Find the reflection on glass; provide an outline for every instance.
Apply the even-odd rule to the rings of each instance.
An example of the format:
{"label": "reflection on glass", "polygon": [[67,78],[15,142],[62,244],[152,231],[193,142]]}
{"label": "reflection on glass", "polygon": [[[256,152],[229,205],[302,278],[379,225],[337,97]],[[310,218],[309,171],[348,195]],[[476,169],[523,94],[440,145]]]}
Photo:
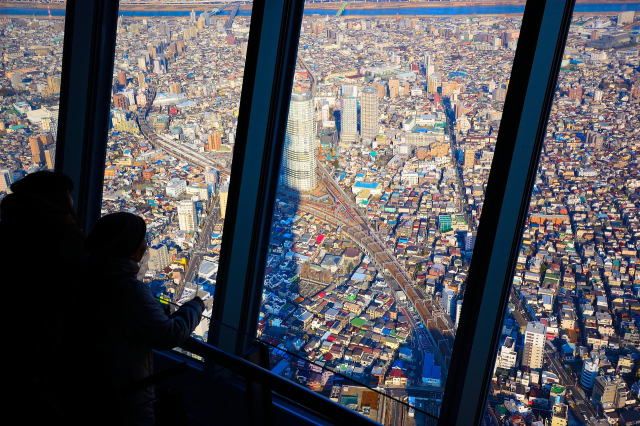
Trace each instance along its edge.
{"label": "reflection on glass", "polygon": [[437,425],[437,417],[429,413],[436,407],[425,398],[416,398],[409,396],[397,395],[387,395],[376,389],[368,387],[337,371],[331,370],[318,363],[312,362],[296,354],[275,346],[269,346],[269,369],[275,374],[285,377],[302,385],[381,424],[410,425]]}
{"label": "reflection on glass", "polygon": [[118,27],[113,84],[111,119],[107,152],[102,213],[125,210],[144,216],[148,226],[148,252],[139,277],[149,284],[156,295],[178,303],[191,299],[197,291],[207,306],[204,320],[195,331],[198,336],[206,338],[216,279],[235,133],[249,29],[251,5],[211,7],[199,5],[174,7],[161,13],[152,9],[142,11],[122,2]]}
{"label": "reflection on glass", "polygon": [[33,14],[22,13],[10,14],[0,10],[0,53],[1,59],[0,80],[0,198],[6,194],[10,184],[26,174],[40,170],[54,168],[55,148],[60,90],[62,54],[64,31],[64,2],[58,2]]}
{"label": "reflection on glass", "polygon": [[[522,17],[492,7],[445,8],[445,17],[429,17],[426,8],[404,9],[382,3],[371,8],[350,3],[342,11],[338,5],[307,4],[290,107],[263,296],[263,305],[258,328],[259,338],[353,380],[438,415],[477,227]],[[393,410],[379,420],[386,424],[401,424],[408,417]],[[334,392],[325,382],[313,383],[324,394]],[[492,10],[493,16],[474,16]]]}
{"label": "reflection on glass", "polygon": [[574,16],[568,38],[526,225],[494,371],[486,418],[496,424],[539,421],[554,424],[631,424],[638,419],[638,389],[637,363],[639,342],[638,321],[637,236],[640,231],[638,213],[638,128],[637,117],[640,94],[638,71],[637,20],[632,10],[611,15],[587,14]]}

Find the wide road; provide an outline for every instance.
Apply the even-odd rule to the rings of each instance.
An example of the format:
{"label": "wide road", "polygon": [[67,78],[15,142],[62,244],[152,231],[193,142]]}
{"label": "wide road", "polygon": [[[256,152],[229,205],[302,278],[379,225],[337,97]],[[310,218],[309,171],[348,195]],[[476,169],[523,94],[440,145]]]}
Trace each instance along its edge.
{"label": "wide road", "polygon": [[572,377],[568,374],[560,361],[552,356],[553,352],[545,347],[545,357],[546,357],[551,371],[559,377],[563,385],[571,392],[574,403],[570,408],[578,421],[582,424],[593,424],[597,418],[597,414],[592,404],[588,399],[585,394]]}
{"label": "wide road", "polygon": [[185,286],[194,282],[195,277],[198,272],[204,256],[207,252],[206,250],[211,238],[213,228],[219,217],[219,209],[217,206],[217,197],[214,197],[211,202],[210,208],[210,212],[203,223],[191,252],[191,256],[186,270],[182,280],[176,289],[175,297],[174,300],[178,301],[181,299]]}
{"label": "wide road", "polygon": [[[165,151],[177,158],[204,170],[215,168],[223,179],[229,178],[229,171],[228,166],[217,161],[200,152],[196,151],[162,135],[157,134],[147,121],[148,114],[151,109],[157,93],[155,87],[149,86],[147,105],[138,111],[137,120],[141,133],[152,145]],[[176,289],[174,300],[179,301],[186,285],[193,282],[202,261],[205,250],[209,243],[213,227],[219,215],[219,211],[216,196],[209,205],[210,212],[207,216],[200,230],[195,244],[192,250],[191,257],[182,280]]]}

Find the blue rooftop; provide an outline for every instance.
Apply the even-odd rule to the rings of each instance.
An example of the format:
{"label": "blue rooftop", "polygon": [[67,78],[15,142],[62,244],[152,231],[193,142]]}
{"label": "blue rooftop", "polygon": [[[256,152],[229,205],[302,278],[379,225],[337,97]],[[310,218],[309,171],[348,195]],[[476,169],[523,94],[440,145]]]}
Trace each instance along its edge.
{"label": "blue rooftop", "polygon": [[361,182],[356,182],[354,186],[358,188],[371,189],[375,189],[379,184],[375,182],[365,182],[359,181]]}
{"label": "blue rooftop", "polygon": [[439,381],[441,380],[441,367],[436,365],[434,361],[434,355],[431,353],[426,353],[424,356],[423,364],[422,377],[427,379],[431,379]]}

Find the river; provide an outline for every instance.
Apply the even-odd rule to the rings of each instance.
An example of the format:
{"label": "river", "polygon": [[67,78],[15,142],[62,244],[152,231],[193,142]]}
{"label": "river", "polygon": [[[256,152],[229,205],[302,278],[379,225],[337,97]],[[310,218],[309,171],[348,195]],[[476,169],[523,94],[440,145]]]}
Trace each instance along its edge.
{"label": "river", "polygon": [[[522,14],[525,6],[517,5],[496,5],[494,6],[471,6],[451,7],[407,8],[351,9],[347,7],[343,14],[343,16],[400,16],[451,16]],[[629,4],[579,4],[575,6],[575,13],[613,13],[625,11],[640,11],[640,2]],[[53,16],[64,16],[64,9],[53,9],[49,10],[40,8],[26,8],[0,7],[0,16],[45,16],[49,13]],[[190,11],[170,10],[157,11],[151,10],[139,11],[123,10],[119,15],[129,17],[189,17]],[[311,7],[305,9],[305,15],[336,15],[336,9],[315,9]],[[238,16],[248,16],[252,13],[247,10],[239,10]],[[224,10],[220,15],[228,15],[230,11]],[[196,10],[197,14],[203,10]]]}

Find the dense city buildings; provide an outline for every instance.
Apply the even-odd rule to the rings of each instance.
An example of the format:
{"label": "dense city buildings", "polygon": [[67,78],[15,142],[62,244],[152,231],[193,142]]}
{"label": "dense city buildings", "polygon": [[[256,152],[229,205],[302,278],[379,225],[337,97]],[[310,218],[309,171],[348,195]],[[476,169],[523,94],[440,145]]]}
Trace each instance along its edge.
{"label": "dense city buildings", "polygon": [[[272,370],[384,423],[423,424],[426,412],[437,416],[457,326],[464,306],[466,281],[519,35],[520,16],[496,13],[484,16],[304,16],[298,61],[289,113],[258,328],[258,338],[273,346]],[[639,406],[638,356],[640,315],[638,162],[640,83],[637,19],[633,11],[616,14],[576,14],[570,31],[498,349],[486,415],[487,424],[634,424]],[[102,212],[125,210],[141,215],[148,223],[150,249],[141,274],[155,292],[180,304],[198,290],[205,293],[209,317],[217,276],[250,17],[194,12],[187,17],[119,18]],[[26,173],[53,166],[62,45],[62,19],[44,17],[2,18],[2,72],[0,76],[0,193]],[[409,404],[411,409],[390,408],[391,396]],[[196,332],[206,338],[207,321]]]}

